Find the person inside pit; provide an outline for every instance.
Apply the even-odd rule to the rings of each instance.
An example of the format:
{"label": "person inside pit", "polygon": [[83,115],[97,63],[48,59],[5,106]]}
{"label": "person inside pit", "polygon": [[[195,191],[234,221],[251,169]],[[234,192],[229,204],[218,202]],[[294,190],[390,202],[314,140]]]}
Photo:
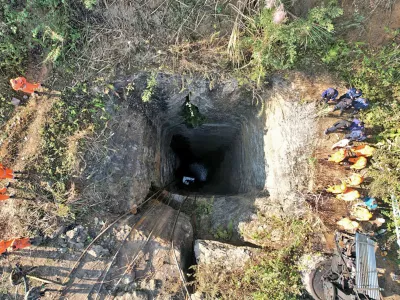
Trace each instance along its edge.
{"label": "person inside pit", "polygon": [[188,186],[191,184],[195,182],[195,178],[184,176],[183,175],[182,183]]}

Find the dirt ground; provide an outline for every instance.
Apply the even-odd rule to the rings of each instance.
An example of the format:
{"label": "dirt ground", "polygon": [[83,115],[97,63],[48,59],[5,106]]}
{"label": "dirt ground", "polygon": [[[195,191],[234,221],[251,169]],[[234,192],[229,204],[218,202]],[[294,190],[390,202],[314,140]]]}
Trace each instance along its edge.
{"label": "dirt ground", "polygon": [[393,34],[389,31],[397,30],[400,26],[400,2],[395,0],[390,1],[370,0],[361,0],[359,1],[340,1],[341,5],[344,10],[344,22],[346,22],[345,31],[342,33],[346,39],[352,42],[356,42],[363,41],[374,47],[387,43],[393,39]]}
{"label": "dirt ground", "polygon": [[[339,200],[323,191],[327,186],[338,182],[350,173],[344,167],[326,161],[327,155],[333,153],[330,146],[341,139],[343,134],[338,133],[324,135],[323,131],[338,120],[337,112],[320,119],[318,127],[318,140],[315,152],[315,188],[317,197],[310,201],[311,206],[323,221],[327,229],[325,234],[328,251],[333,249],[333,233],[337,228],[336,222],[348,214],[351,204]],[[29,101],[26,105],[17,108],[18,112],[3,130],[9,136],[1,141],[0,154],[3,164],[22,170],[28,161],[38,163],[35,156],[38,150],[38,136],[45,120],[47,112],[52,109],[52,98],[40,97]],[[59,282],[63,280],[73,268],[81,253],[80,251],[68,250],[58,245],[38,247],[11,253],[0,259],[0,292],[10,295],[3,299],[13,299],[15,295],[23,296],[23,286],[10,287],[8,275],[12,268],[18,261],[25,267],[37,267],[33,274]],[[381,45],[391,40],[392,35],[385,30],[385,26],[393,30],[400,27],[400,1],[395,1],[391,10],[375,4],[383,1],[340,1],[345,11],[344,21],[355,15],[364,16],[364,21],[357,22],[351,21],[346,32],[339,33],[351,41],[364,41],[373,46]],[[108,54],[117,51],[126,51],[126,57],[135,59],[135,51],[148,53],[145,60],[162,62],[168,58],[162,53],[148,51],[150,47],[144,32],[155,29],[158,22],[163,22],[169,12],[168,7],[160,5],[165,2],[159,1],[151,4],[146,12],[141,15],[141,19],[146,19],[146,13],[154,13],[152,18],[140,34],[133,34],[134,30],[130,27],[123,29],[106,52],[99,48],[90,53],[86,53],[82,59],[94,59],[98,61],[107,58]],[[68,299],[85,299],[89,291],[99,283],[101,276],[112,258],[96,259],[88,257],[76,273],[75,278],[68,290]],[[390,300],[400,299],[400,285],[391,279],[390,273],[399,270],[394,258],[395,250],[386,252],[377,249],[377,257],[380,285],[384,288],[383,295]],[[19,216],[24,200],[16,199],[5,203],[1,203],[0,230],[1,238],[10,238],[20,235],[23,231],[21,224],[12,221]],[[191,24],[184,18],[186,26],[195,27],[194,33],[199,36],[203,36],[209,27],[204,25],[210,20],[225,30],[223,34],[229,34],[230,24],[225,16],[215,16],[214,5],[207,5],[207,16],[198,15],[199,23]],[[315,95],[315,98],[306,100],[315,100],[321,91],[321,87],[329,84],[329,80],[310,76],[308,83],[300,93]],[[94,225],[94,218],[103,220],[107,224],[114,219],[114,215],[99,212],[98,214],[87,216],[92,220],[86,225],[94,230],[90,236],[95,237],[104,225]],[[110,28],[118,27],[122,19],[130,17],[128,12],[117,20],[114,15],[122,8],[116,6],[116,2],[105,1],[111,6],[108,17]],[[94,44],[108,45],[114,34],[113,30],[103,29],[107,31],[104,36],[94,35]],[[31,77],[51,81],[55,80],[41,67]],[[299,14],[319,1],[305,1],[298,5]],[[60,286],[50,285],[55,291],[47,294],[46,299],[57,299]],[[170,38],[175,37],[181,29],[177,27],[174,32],[169,32]],[[50,204],[40,202],[39,205],[51,206],[45,209],[57,209]],[[115,68],[119,61],[115,60],[107,62]],[[340,89],[344,91],[344,84],[339,82]],[[131,41],[128,45],[120,41],[126,40]],[[99,74],[104,70],[99,68],[95,71]],[[156,35],[151,35],[152,40],[158,39]],[[128,9],[136,11],[137,7]],[[110,54],[109,59],[115,59]],[[112,250],[117,249],[117,243]],[[58,228],[51,228],[52,232]]]}
{"label": "dirt ground", "polygon": [[[327,186],[339,183],[353,172],[343,166],[326,160],[329,154],[335,153],[331,148],[332,145],[344,137],[344,133],[332,133],[328,135],[324,135],[324,130],[332,125],[341,118],[351,120],[350,116],[345,114],[342,118],[338,116],[338,111],[327,115],[319,120],[318,129],[318,143],[315,152],[316,164],[315,184],[316,192],[319,196],[311,201],[311,205],[315,211],[322,220],[327,229],[325,233],[326,245],[325,251],[333,251],[334,243],[334,231],[342,229],[335,223],[344,217],[350,217],[350,211],[353,203],[339,200],[332,195],[324,191]],[[378,237],[378,247],[376,253],[378,272],[379,285],[383,289],[382,294],[385,299],[391,300],[400,299],[400,284],[392,280],[390,273],[398,272],[399,268],[397,261],[397,246],[393,242],[389,250],[382,251],[379,249],[387,237]],[[369,234],[372,228],[369,222],[360,222],[361,230]],[[359,191],[367,192],[367,184],[362,184]],[[377,211],[372,220],[377,217],[384,217]],[[368,176],[365,169],[359,173],[365,174],[367,182]]]}

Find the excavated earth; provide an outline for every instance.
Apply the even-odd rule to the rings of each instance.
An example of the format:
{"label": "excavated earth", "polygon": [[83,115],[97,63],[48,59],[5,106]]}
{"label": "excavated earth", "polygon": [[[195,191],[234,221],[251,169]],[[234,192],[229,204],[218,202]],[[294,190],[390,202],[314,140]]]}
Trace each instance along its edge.
{"label": "excavated earth", "polygon": [[[320,187],[321,182],[314,184],[315,177],[325,172],[322,164],[315,166],[314,160],[322,161],[332,141],[324,141],[321,124],[318,120],[318,109],[315,102],[323,88],[332,85],[332,79],[319,76],[317,83],[314,78],[295,72],[283,77],[272,77],[262,91],[249,91],[233,80],[212,85],[208,80],[159,73],[149,102],[143,102],[142,97],[152,74],[141,72],[116,80],[113,84],[118,96],[110,100],[106,108],[111,117],[106,129],[88,147],[86,153],[77,164],[77,169],[84,170],[76,181],[82,200],[94,208],[80,223],[60,228],[47,237],[45,245],[11,253],[1,261],[2,272],[0,290],[7,299],[24,294],[22,286],[11,287],[8,278],[12,267],[19,261],[26,268],[35,266],[34,275],[47,278],[66,286],[51,284],[43,299],[166,299],[172,296],[176,299],[184,299],[186,293],[181,282],[190,280],[191,266],[195,264],[218,264],[230,270],[240,267],[263,247],[284,247],[285,237],[292,235],[281,228],[271,227],[264,217],[272,216],[300,216],[310,209],[306,202],[308,193]],[[203,125],[193,128],[187,125],[182,113],[187,97],[205,119]],[[33,149],[37,142],[34,136],[36,131],[28,126],[30,136],[21,152],[28,159],[30,154],[23,149]],[[325,206],[341,208],[329,199],[321,198],[320,209],[315,211],[324,217]],[[322,233],[315,243],[316,251],[325,251],[329,246]],[[85,251],[86,247],[114,220],[122,215],[115,225],[98,239]],[[255,237],[267,231],[272,244],[264,245]],[[193,176],[198,183],[191,186],[184,185],[181,177],[186,175]],[[31,123],[36,127],[45,113],[43,110]],[[340,209],[326,219],[331,222]],[[39,286],[40,282],[30,280],[31,286]],[[380,280],[389,278],[386,271]],[[10,210],[18,201],[9,203]],[[155,195],[148,202],[148,195]],[[100,89],[93,87],[94,93]]]}
{"label": "excavated earth", "polygon": [[[189,280],[190,266],[196,263],[216,264],[221,262],[232,269],[256,254],[263,245],[254,236],[260,232],[271,232],[271,239],[276,241],[274,246],[279,247],[285,232],[269,227],[259,215],[302,215],[307,209],[305,194],[312,190],[315,167],[310,161],[314,154],[317,131],[317,109],[315,103],[320,91],[331,82],[329,78],[319,78],[317,82],[301,73],[294,73],[284,78],[278,76],[270,78],[263,91],[249,91],[233,80],[212,85],[208,80],[159,73],[156,77],[156,84],[149,102],[143,103],[142,96],[152,74],[141,72],[116,80],[113,84],[119,96],[109,102],[106,108],[111,118],[98,143],[92,143],[78,166],[83,172],[79,179],[82,199],[96,208],[83,224],[61,228],[49,237],[47,245],[13,253],[2,261],[3,285],[8,291],[13,289],[6,279],[13,265],[20,260],[25,267],[36,266],[35,274],[59,282],[64,282],[67,287],[49,286],[55,289],[46,293],[45,299],[98,299],[141,299],[166,298],[172,295],[183,300],[182,280]],[[182,113],[187,97],[205,119],[203,125],[193,128],[187,125]],[[85,252],[85,248],[113,219],[130,211],[134,213],[123,217]],[[182,176],[189,174],[202,182],[189,187],[182,184]],[[159,191],[153,199],[142,204],[154,191]],[[192,165],[203,166],[194,171]],[[20,287],[15,293],[23,295]]]}
{"label": "excavated earth", "polygon": [[[81,187],[81,198],[95,207],[97,213],[88,217],[83,225],[63,227],[47,238],[47,245],[17,252],[2,260],[3,284],[7,292],[15,289],[7,283],[7,275],[16,262],[22,262],[24,267],[36,266],[35,274],[65,284],[64,288],[56,286],[45,294],[47,299],[78,299],[115,297],[119,299],[149,299],[173,295],[182,299],[182,281],[194,263],[209,263],[228,256],[245,261],[259,250],[257,241],[252,239],[251,230],[270,230],[258,222],[258,211],[274,214],[301,215],[304,209],[304,199],[295,191],[306,191],[312,187],[313,168],[308,162],[314,148],[316,106],[312,101],[322,87],[314,85],[312,80],[299,73],[287,79],[274,77],[263,91],[249,91],[233,80],[213,85],[207,80],[159,73],[149,102],[143,103],[142,96],[152,74],[141,72],[116,80],[113,84],[119,96],[110,101],[105,108],[111,117],[98,142],[88,143],[88,150],[76,168],[83,170],[76,184]],[[203,125],[193,128],[187,125],[182,113],[187,97],[205,119]],[[108,215],[119,216],[131,211],[135,213],[122,218],[84,253],[85,247],[110,223]],[[197,184],[188,187],[182,184],[182,176],[189,175],[196,178]],[[163,191],[142,206],[144,200],[154,189]],[[22,288],[17,287],[14,293],[22,295]],[[274,232],[277,239],[283,232]],[[32,285],[40,284],[31,280]]]}

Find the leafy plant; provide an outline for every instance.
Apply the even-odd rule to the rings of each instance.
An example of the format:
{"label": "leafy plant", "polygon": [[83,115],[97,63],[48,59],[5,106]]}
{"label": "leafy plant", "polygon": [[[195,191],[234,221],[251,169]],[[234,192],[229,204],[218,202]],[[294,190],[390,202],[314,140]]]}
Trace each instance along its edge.
{"label": "leafy plant", "polygon": [[[311,50],[326,49],[329,45],[333,38],[332,34],[334,30],[333,20],[343,14],[343,10],[333,5],[325,7],[317,7],[310,10],[306,19],[304,19],[293,16],[285,22],[277,22],[273,19],[277,9],[263,8],[254,18],[246,17],[246,30],[242,32],[241,37],[234,39],[239,41],[237,46],[230,44],[231,53],[231,57],[237,60],[238,56],[243,59],[239,63],[241,72],[245,69],[249,70],[250,79],[254,81],[259,85],[268,71],[281,70],[290,68],[294,66],[300,56]],[[250,57],[249,61],[245,57]]]}
{"label": "leafy plant", "polygon": [[146,88],[143,92],[141,97],[143,102],[149,102],[154,93],[154,90],[157,84],[157,79],[156,81],[157,73],[151,73],[147,80],[147,84]]}
{"label": "leafy plant", "polygon": [[229,240],[232,238],[233,232],[233,222],[231,219],[225,229],[223,226],[218,226],[218,227],[213,234],[215,238],[225,240]]}
{"label": "leafy plant", "polygon": [[202,125],[205,121],[206,119],[200,112],[197,106],[196,106],[190,102],[190,100],[189,95],[188,95],[183,105],[182,106],[181,115],[183,118],[185,123],[188,127],[195,128]]}
{"label": "leafy plant", "polygon": [[214,199],[214,195],[210,200],[202,202],[197,202],[196,210],[195,211],[197,216],[200,217],[205,215],[206,216],[211,214],[213,209]]}

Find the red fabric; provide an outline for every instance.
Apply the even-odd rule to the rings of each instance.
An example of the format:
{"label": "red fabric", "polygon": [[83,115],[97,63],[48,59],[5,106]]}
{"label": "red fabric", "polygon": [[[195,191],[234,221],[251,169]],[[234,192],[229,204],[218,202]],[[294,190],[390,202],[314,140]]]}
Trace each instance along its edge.
{"label": "red fabric", "polygon": [[17,238],[19,239],[14,239],[11,245],[11,247],[14,249],[12,250],[22,249],[31,246],[30,239],[31,238]]}
{"label": "red fabric", "polygon": [[18,77],[10,80],[10,83],[13,89],[17,91],[21,91],[30,94],[34,93],[35,90],[41,87],[40,83],[31,83],[27,82],[26,78],[22,77]]}

